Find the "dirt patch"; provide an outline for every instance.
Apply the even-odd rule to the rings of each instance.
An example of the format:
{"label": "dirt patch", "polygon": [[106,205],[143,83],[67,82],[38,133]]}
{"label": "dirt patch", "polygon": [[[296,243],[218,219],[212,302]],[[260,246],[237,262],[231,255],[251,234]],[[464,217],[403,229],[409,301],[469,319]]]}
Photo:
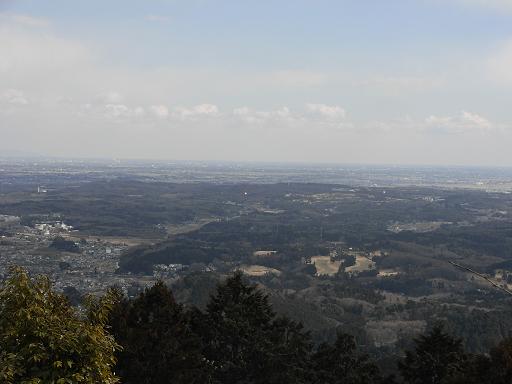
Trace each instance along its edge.
{"label": "dirt patch", "polygon": [[337,274],[342,261],[337,260],[333,261],[330,256],[312,256],[311,259],[311,263],[315,265],[317,272],[317,276],[326,275],[331,276]]}

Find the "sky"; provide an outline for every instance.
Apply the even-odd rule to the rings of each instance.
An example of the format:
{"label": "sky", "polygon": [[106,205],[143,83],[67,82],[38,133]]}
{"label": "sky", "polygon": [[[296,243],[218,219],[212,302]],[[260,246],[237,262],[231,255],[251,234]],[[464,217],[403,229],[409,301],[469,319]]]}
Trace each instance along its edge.
{"label": "sky", "polygon": [[84,1],[54,0],[0,0],[0,155],[225,161],[512,166],[512,0],[220,0]]}

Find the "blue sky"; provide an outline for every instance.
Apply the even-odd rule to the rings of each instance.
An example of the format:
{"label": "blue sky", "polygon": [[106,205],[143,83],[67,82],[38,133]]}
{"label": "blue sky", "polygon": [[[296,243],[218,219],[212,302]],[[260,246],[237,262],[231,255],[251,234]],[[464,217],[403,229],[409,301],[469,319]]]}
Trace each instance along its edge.
{"label": "blue sky", "polygon": [[512,0],[480,0],[238,1],[177,0],[145,1],[0,1],[0,135],[0,152],[25,152],[66,156],[87,156],[170,159],[295,161],[357,163],[512,165],[512,115]]}

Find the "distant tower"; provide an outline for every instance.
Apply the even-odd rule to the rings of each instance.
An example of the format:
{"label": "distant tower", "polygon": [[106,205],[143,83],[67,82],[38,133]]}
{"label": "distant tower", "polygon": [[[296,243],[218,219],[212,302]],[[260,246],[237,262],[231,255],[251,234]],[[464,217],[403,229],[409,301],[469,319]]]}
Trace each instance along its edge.
{"label": "distant tower", "polygon": [[41,193],[41,190],[39,185],[37,188],[37,193]]}

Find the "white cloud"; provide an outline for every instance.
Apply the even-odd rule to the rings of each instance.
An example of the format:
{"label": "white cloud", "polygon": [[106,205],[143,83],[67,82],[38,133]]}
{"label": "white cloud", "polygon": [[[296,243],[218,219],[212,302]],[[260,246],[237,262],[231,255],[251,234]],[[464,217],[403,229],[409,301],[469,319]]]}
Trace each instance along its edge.
{"label": "white cloud", "polygon": [[168,117],[169,115],[169,108],[164,105],[152,105],[151,107],[150,105],[150,110],[153,115],[159,118],[164,119]]}
{"label": "white cloud", "polygon": [[280,128],[288,128],[292,127],[298,131],[316,131],[320,129],[325,130],[350,130],[354,128],[354,123],[346,120],[346,110],[338,106],[322,104],[307,104],[302,108],[293,110],[286,106],[270,110],[255,110],[245,106],[233,109],[231,116],[235,121],[245,123],[250,125],[275,129]]}
{"label": "white cloud", "polygon": [[196,114],[201,115],[215,115],[219,113],[219,109],[216,105],[208,104],[201,104],[194,107],[193,110]]}
{"label": "white cloud", "polygon": [[134,108],[134,115],[137,117],[144,117],[146,114],[146,110],[142,107],[139,106]]}
{"label": "white cloud", "polygon": [[110,91],[105,93],[99,94],[96,99],[103,103],[114,104],[118,104],[123,102],[124,101],[124,97],[119,92],[115,91]]}
{"label": "white cloud", "polygon": [[287,107],[285,106],[280,108],[275,111],[275,115],[279,117],[280,118],[289,118],[291,115],[290,109]]}
{"label": "white cloud", "polygon": [[463,111],[454,116],[438,116],[432,115],[425,119],[424,130],[436,133],[463,134],[473,132],[486,132],[492,129],[493,127],[492,123],[487,119],[475,113]]}
{"label": "white cloud", "polygon": [[400,134],[411,134],[434,135],[444,134],[449,135],[478,135],[495,131],[500,131],[500,126],[493,123],[486,118],[478,114],[466,111],[462,111],[456,114],[440,116],[438,115],[431,115],[423,119],[415,119],[409,116],[385,121],[373,121],[362,125],[359,130],[361,132],[373,133]]}
{"label": "white cloud", "polygon": [[343,119],[346,117],[346,113],[345,109],[339,106],[334,105],[318,104],[310,104],[312,103],[306,105],[307,111],[313,114],[316,114],[329,119]]}
{"label": "white cloud", "polygon": [[10,104],[25,105],[29,104],[29,103],[23,92],[19,90],[15,89],[8,89],[0,94],[0,101]]}
{"label": "white cloud", "polygon": [[[428,112],[461,104],[477,105],[478,99],[493,93],[472,94],[455,100],[455,91],[466,90],[467,78],[448,68],[441,92],[410,96],[406,91],[436,87],[437,68],[423,77],[392,75],[376,76],[380,69],[346,68],[327,73],[303,70],[268,70],[207,68],[208,62],[192,67],[172,67],[161,61],[159,68],[112,60],[110,56],[98,57],[96,48],[106,50],[110,42],[87,45],[60,34],[43,23],[12,19],[0,21],[0,129],[0,141],[14,147],[65,155],[70,153],[69,139],[81,141],[81,154],[102,155],[114,153],[123,156],[168,156],[170,147],[177,158],[213,158],[217,156],[234,159],[275,159],[277,155],[282,159],[332,159],[338,161],[385,161],[380,158],[396,152],[396,159],[405,161],[427,142],[446,146],[446,156],[425,154],[425,160],[449,161],[453,155],[468,153],[459,142],[488,143],[486,153],[493,155],[496,141],[504,147],[511,140],[501,140],[501,126],[478,114],[464,111],[454,115],[437,112],[426,118]],[[512,42],[500,48],[489,63],[489,69],[501,84],[506,79],[512,83]],[[389,119],[398,110],[409,110],[416,118]],[[321,102],[336,99],[349,101],[348,107]],[[240,103],[238,108],[225,110],[222,106]],[[488,101],[482,100],[482,109],[489,109]],[[483,81],[481,73],[471,80]],[[502,157],[510,163],[510,154]],[[198,134],[205,138],[198,144]],[[457,77],[465,82],[456,85]],[[199,104],[202,99],[212,103]]]}
{"label": "white cloud", "polygon": [[[58,76],[61,71],[69,72],[81,68],[92,61],[92,53],[79,43],[57,37],[44,29],[35,31],[12,22],[0,23],[0,76],[4,75],[29,81],[33,78],[39,82],[46,79],[50,80],[52,75]],[[78,74],[73,71],[74,77]]]}
{"label": "white cloud", "polygon": [[173,112],[174,116],[181,118],[182,120],[189,119],[193,119],[199,117],[204,117],[209,116],[211,117],[219,115],[219,109],[216,105],[210,104],[200,104],[190,108],[182,107],[176,107]]}
{"label": "white cloud", "polygon": [[271,125],[277,123],[298,123],[301,118],[301,114],[293,113],[288,106],[283,106],[273,110],[265,111],[254,110],[246,106],[243,107],[235,108],[232,113],[233,117],[245,123],[262,125],[263,124],[267,124]]}
{"label": "white cloud", "polygon": [[242,107],[236,108],[233,110],[233,115],[236,116],[246,116],[250,114],[251,110],[246,106]]}
{"label": "white cloud", "polygon": [[246,106],[243,107],[235,108],[232,113],[234,117],[242,122],[249,124],[261,124],[267,121],[270,115],[268,112],[256,111]]}
{"label": "white cloud", "polygon": [[131,110],[126,105],[122,104],[107,104],[105,107],[106,116],[115,118],[122,117],[129,117],[131,114]]}
{"label": "white cloud", "polygon": [[[146,109],[140,106],[134,107],[121,103],[112,103],[104,104],[88,103],[77,105],[73,103],[69,103],[62,106],[61,113],[66,115],[66,112],[70,112],[79,117],[86,119],[94,118],[96,123],[100,122],[102,118],[106,122],[121,122],[126,123],[139,121],[146,116]],[[67,110],[63,109],[67,106]]]}

